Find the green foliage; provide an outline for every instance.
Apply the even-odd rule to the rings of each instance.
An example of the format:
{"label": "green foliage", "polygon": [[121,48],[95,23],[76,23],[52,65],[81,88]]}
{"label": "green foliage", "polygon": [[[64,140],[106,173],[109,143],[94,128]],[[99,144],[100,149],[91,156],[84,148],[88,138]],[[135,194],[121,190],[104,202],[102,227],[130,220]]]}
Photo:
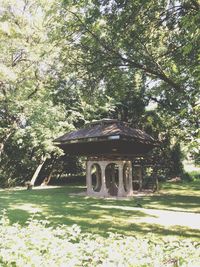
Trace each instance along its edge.
{"label": "green foliage", "polygon": [[145,238],[129,237],[110,233],[107,239],[96,234],[82,233],[80,228],[77,224],[70,227],[60,225],[54,228],[48,226],[48,221],[40,221],[33,219],[28,220],[26,226],[22,227],[18,224],[11,225],[7,216],[4,214],[1,219],[0,224],[0,262],[2,266],[64,266],[130,266],[198,266],[200,251],[199,243],[190,241],[178,240],[174,238],[156,239],[152,233]]}
{"label": "green foliage", "polygon": [[200,171],[193,171],[189,173],[189,175],[192,181],[193,180],[194,181],[200,179]]}
{"label": "green foliage", "polygon": [[[65,41],[71,45],[62,53],[61,61],[64,65],[69,62],[69,52],[70,56],[70,66],[78,78],[81,86],[85,88],[84,96],[91,94],[96,95],[102,92],[115,100],[115,109],[110,113],[111,117],[122,119],[130,122],[134,126],[138,126],[145,129],[164,143],[162,146],[169,161],[173,161],[173,152],[170,145],[175,137],[177,143],[186,144],[198,163],[199,117],[199,69],[198,63],[199,51],[199,31],[198,26],[200,5],[197,1],[185,1],[177,3],[172,1],[126,1],[122,2],[114,1],[96,1],[76,3],[69,1],[65,2],[61,10],[69,20],[59,20],[57,32],[66,37]],[[146,114],[145,108],[153,101],[158,104],[154,114]],[[173,166],[178,165],[176,170],[172,171],[180,175],[182,171],[179,157]],[[55,38],[60,38],[58,33]]]}
{"label": "green foliage", "polygon": [[180,146],[180,144],[177,144],[177,143],[172,147],[171,152],[172,166],[170,167],[171,169],[171,173],[168,175],[173,176],[180,176],[178,175],[182,174],[183,168],[182,159],[181,161],[182,157]]}

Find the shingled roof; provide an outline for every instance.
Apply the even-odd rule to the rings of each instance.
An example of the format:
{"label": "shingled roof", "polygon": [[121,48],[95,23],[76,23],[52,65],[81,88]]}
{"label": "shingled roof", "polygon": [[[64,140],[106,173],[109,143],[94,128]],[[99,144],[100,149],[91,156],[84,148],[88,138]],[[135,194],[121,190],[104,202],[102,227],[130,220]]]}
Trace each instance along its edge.
{"label": "shingled roof", "polygon": [[149,135],[142,131],[141,130],[132,128],[126,123],[118,120],[104,119],[105,120],[96,121],[86,125],[85,127],[79,130],[64,134],[64,135],[54,140],[54,142],[59,143],[67,143],[73,141],[81,141],[89,139],[88,141],[104,138],[117,139],[124,138],[137,140],[138,142],[145,143],[149,143],[154,144],[155,140]]}
{"label": "shingled roof", "polygon": [[104,119],[105,120],[96,121],[86,125],[82,129],[65,134],[58,138],[54,140],[54,144],[62,149],[67,153],[73,155],[98,156],[121,156],[119,157],[145,154],[157,145],[156,141],[149,135],[142,131],[138,129],[131,128],[127,123],[120,121],[116,120]]}

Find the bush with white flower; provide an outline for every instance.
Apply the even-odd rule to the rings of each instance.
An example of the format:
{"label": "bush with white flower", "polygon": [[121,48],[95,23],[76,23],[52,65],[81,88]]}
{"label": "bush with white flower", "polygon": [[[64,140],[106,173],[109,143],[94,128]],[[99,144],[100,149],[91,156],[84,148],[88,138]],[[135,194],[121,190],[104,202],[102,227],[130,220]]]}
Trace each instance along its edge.
{"label": "bush with white flower", "polygon": [[106,237],[89,233],[82,233],[79,226],[75,225],[71,226],[59,225],[56,227],[50,227],[48,221],[43,221],[31,219],[27,222],[26,227],[19,224],[10,224],[9,220],[5,212],[0,221],[0,266],[33,267],[39,266],[44,267],[48,266],[63,267],[65,266],[70,267],[77,266],[93,267],[97,266],[106,267],[123,267],[138,266],[159,267],[164,266],[169,267],[174,266],[190,266],[195,267],[200,266],[200,243],[194,241],[182,240],[174,238],[167,238],[159,239],[152,235],[144,238],[140,237],[126,236],[111,233]]}

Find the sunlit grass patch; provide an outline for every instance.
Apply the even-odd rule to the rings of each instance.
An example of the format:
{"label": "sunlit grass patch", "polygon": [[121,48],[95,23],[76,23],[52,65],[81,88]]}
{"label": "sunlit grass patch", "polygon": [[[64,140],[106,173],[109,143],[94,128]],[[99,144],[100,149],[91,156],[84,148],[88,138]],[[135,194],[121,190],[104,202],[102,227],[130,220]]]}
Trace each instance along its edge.
{"label": "sunlit grass patch", "polygon": [[[200,214],[196,214],[200,211],[200,199],[198,189],[199,183],[182,183],[179,190],[178,184],[167,184],[162,187],[161,191],[153,195],[141,196],[125,199],[101,199],[87,196],[72,194],[73,193],[79,193],[84,191],[86,187],[74,185],[54,188],[35,188],[29,191],[25,190],[1,191],[0,198],[0,209],[6,209],[11,222],[18,222],[24,226],[27,219],[31,216],[38,219],[48,219],[52,226],[56,226],[60,224],[69,225],[78,224],[84,232],[98,233],[104,236],[109,232],[131,235],[145,235],[152,232],[158,236],[174,236],[186,238],[196,238],[200,237],[200,225],[199,218]],[[189,189],[191,194],[185,194]]]}
{"label": "sunlit grass patch", "polygon": [[200,197],[200,181],[196,180],[198,181],[189,182],[185,182],[169,183],[171,182],[164,183],[161,185],[161,189],[160,192],[162,192],[164,194],[175,194],[178,196],[184,195],[191,196],[196,196]]}

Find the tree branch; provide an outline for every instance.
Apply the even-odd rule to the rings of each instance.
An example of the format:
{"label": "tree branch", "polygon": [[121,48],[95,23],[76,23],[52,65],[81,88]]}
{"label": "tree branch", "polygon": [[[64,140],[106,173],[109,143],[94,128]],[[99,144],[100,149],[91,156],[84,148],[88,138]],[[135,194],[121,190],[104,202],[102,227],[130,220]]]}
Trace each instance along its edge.
{"label": "tree branch", "polygon": [[117,56],[123,62],[128,63],[129,66],[135,68],[139,69],[145,72],[150,75],[152,75],[158,78],[166,83],[179,92],[181,91],[181,86],[175,82],[163,72],[161,72],[146,66],[131,59],[123,57],[119,52],[110,47],[97,36],[94,32],[89,29],[77,14],[69,10],[66,10],[70,13],[76,17],[81,24],[90,35],[103,47],[106,51],[111,53]]}

